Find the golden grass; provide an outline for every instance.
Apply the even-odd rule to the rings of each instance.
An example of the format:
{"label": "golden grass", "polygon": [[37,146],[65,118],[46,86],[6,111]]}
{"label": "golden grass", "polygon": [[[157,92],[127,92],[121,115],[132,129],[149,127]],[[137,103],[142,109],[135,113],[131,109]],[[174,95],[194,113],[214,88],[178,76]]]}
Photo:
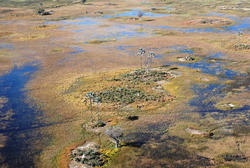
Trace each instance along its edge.
{"label": "golden grass", "polygon": [[163,36],[171,36],[178,35],[178,32],[166,30],[156,29],[152,32],[156,34],[156,35]]}
{"label": "golden grass", "polygon": [[64,52],[64,49],[62,48],[55,48],[51,50],[51,53],[59,53]]}
{"label": "golden grass", "polygon": [[[143,90],[144,92],[148,94],[153,94],[151,93],[155,91],[151,89],[156,86],[154,85],[156,84],[145,85],[143,82],[138,84],[134,86],[131,85],[131,83],[124,81],[115,81],[111,79],[115,78],[119,78],[121,74],[132,71],[131,69],[122,69],[124,70],[119,70],[114,72],[102,73],[90,75],[78,78],[65,88],[59,92],[63,92],[67,93],[62,95],[65,99],[65,101],[70,102],[76,105],[77,106],[81,105],[84,110],[88,110],[88,105],[83,103],[83,101],[85,98],[85,94],[89,92],[97,92],[102,91],[111,87],[124,87],[128,85],[129,85],[137,89]],[[162,104],[158,102],[142,102],[138,101],[133,103],[129,105],[129,107],[135,109],[133,110],[137,110],[138,106],[141,106],[140,110],[147,111],[153,110],[162,106],[164,104]],[[102,103],[101,111],[105,111],[116,110],[116,107],[112,104],[106,103]],[[166,103],[172,101],[175,95],[171,95],[166,98]],[[79,84],[74,84],[77,83]]]}
{"label": "golden grass", "polygon": [[11,60],[8,58],[4,57],[0,57],[0,63],[7,64],[11,63]]}
{"label": "golden grass", "polygon": [[43,39],[47,37],[47,34],[43,33],[31,33],[23,34],[19,33],[15,33],[10,36],[12,37],[14,41],[25,41],[34,40]]}
{"label": "golden grass", "polygon": [[109,42],[113,42],[117,40],[116,39],[112,39],[104,40],[95,39],[93,40],[88,41],[88,44],[100,44]]}
{"label": "golden grass", "polygon": [[13,34],[12,32],[0,32],[0,37],[3,38],[1,37],[6,37],[7,35],[7,37]]}

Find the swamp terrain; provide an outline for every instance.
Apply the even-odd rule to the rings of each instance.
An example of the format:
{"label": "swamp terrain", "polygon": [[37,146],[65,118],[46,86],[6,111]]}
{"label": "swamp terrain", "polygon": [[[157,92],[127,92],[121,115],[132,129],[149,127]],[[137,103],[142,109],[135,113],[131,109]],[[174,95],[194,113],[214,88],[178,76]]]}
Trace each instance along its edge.
{"label": "swamp terrain", "polygon": [[[42,1],[36,0],[0,0],[0,168],[74,168],[89,168],[93,167],[118,168],[249,168],[250,162],[250,34],[250,4],[248,0],[128,0],[88,0],[84,2],[76,0],[46,0]],[[115,128],[119,131],[119,146],[110,137],[115,136],[110,134]]]}

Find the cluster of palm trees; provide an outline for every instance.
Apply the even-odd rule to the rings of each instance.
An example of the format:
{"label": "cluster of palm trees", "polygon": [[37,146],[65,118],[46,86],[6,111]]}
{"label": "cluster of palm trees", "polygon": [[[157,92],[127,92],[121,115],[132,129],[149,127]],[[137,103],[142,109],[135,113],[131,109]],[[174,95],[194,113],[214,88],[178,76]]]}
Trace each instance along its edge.
{"label": "cluster of palm trees", "polygon": [[[153,63],[153,61],[156,55],[154,52],[149,51],[145,59],[144,64],[146,68],[146,72],[148,73]],[[140,66],[142,70],[143,67],[143,59],[146,53],[146,50],[142,48],[139,48],[137,52],[137,56],[141,57],[140,58]]]}

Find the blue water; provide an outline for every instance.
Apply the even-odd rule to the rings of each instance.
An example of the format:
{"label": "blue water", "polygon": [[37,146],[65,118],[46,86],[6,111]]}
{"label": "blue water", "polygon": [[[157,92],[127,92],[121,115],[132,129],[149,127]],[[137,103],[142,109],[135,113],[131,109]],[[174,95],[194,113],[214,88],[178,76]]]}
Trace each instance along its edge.
{"label": "blue water", "polygon": [[188,49],[188,47],[183,45],[176,45],[168,47],[170,49],[179,50],[183,50]]}
{"label": "blue water", "polygon": [[[138,37],[136,38],[140,37],[144,37],[148,34],[144,32],[138,32],[134,31],[130,30],[132,31],[122,31],[114,33],[111,32],[104,35],[101,35],[93,36],[92,39],[97,40],[105,40],[109,41],[116,40],[124,38],[129,38]],[[87,41],[85,41],[84,44],[89,44],[89,42]]]}
{"label": "blue water", "polygon": [[[171,50],[167,53],[168,57],[169,55],[182,54],[182,53],[192,55],[194,54],[194,51],[186,46],[182,45],[173,45],[175,46],[165,47],[162,48],[166,48]],[[159,59],[163,58],[165,56],[161,54],[157,54],[154,58]]]}
{"label": "blue water", "polygon": [[199,69],[204,73],[216,76],[218,76],[225,79],[233,79],[238,73],[229,69],[224,68],[224,66],[227,64],[218,60],[215,61],[217,62],[210,62],[209,59],[219,58],[219,57],[224,55],[221,53],[215,53],[210,56],[205,58],[199,62],[187,63],[176,63],[179,65],[188,67],[194,69]]}
{"label": "blue water", "polygon": [[65,20],[57,21],[53,21],[45,22],[45,24],[57,24],[72,25],[82,26],[86,27],[87,26],[98,25],[102,24],[97,20],[99,19],[96,18],[80,17],[78,18]]}
{"label": "blue water", "polygon": [[[104,34],[100,34],[96,35],[95,34],[91,36],[91,39],[104,40],[108,40],[106,41],[113,40],[118,40],[124,38],[132,38],[137,37],[135,38],[145,37],[149,35],[148,33],[144,32],[136,31],[138,30],[134,27],[130,27],[130,26],[122,28],[119,26],[114,26],[107,28],[107,30]],[[87,40],[85,43],[86,44],[88,44]]]}
{"label": "blue water", "polygon": [[[222,98],[223,97],[226,95],[222,93],[222,89],[226,86],[224,85],[219,84],[215,83],[212,83],[212,84],[205,85],[207,84],[201,85],[193,85],[192,88],[191,88],[196,96],[196,97],[191,100],[190,100],[189,104],[196,107],[196,111],[201,113],[214,112],[219,110],[214,106],[217,102],[216,103],[217,99],[216,99],[218,96]],[[220,109],[219,111],[221,111]]]}
{"label": "blue water", "polygon": [[[58,29],[63,30],[68,30],[77,33],[81,34],[81,36],[76,37],[78,41],[85,41],[85,42],[93,39],[102,40],[108,40],[113,39],[117,40],[122,38],[141,37],[151,36],[155,34],[150,32],[155,29],[165,29],[178,31],[188,33],[193,33],[198,32],[205,33],[203,32],[220,33],[225,33],[229,32],[231,33],[235,33],[243,31],[249,31],[250,27],[250,20],[248,17],[239,19],[239,18],[222,14],[214,13],[209,14],[211,15],[215,15],[223,17],[227,17],[236,22],[236,24],[231,26],[214,28],[188,28],[165,26],[156,26],[141,24],[130,24],[112,23],[111,21],[109,27],[100,27],[100,25],[105,24],[101,21],[105,18],[130,16],[133,17],[137,16],[139,9],[133,9],[133,10],[125,12],[115,15],[106,15],[99,17],[81,17],[73,19],[58,21],[47,22],[44,24],[62,24],[64,25]],[[144,12],[144,16],[149,17],[158,17],[169,16],[166,14],[158,14],[150,12]],[[191,50],[184,50],[179,53],[185,53],[192,54]],[[88,31],[92,29],[97,31],[98,29],[97,33],[88,33]],[[137,31],[141,29],[142,31]]]}
{"label": "blue water", "polygon": [[236,17],[224,14],[214,12],[207,15],[208,16],[215,16],[224,17],[230,19],[236,23],[233,25],[223,27],[213,28],[183,28],[179,27],[163,26],[158,26],[158,28],[163,29],[167,29],[174,30],[182,32],[190,33],[195,32],[207,32],[224,33],[229,32],[234,33],[244,31],[250,31],[250,19],[249,17],[241,18]]}
{"label": "blue water", "polygon": [[205,16],[216,16],[228,18],[228,19],[239,22],[239,19],[237,17],[225,14],[221,13],[213,12],[210,13]]}
{"label": "blue water", "polygon": [[126,55],[133,56],[135,55],[134,50],[135,47],[134,46],[126,45],[118,45],[120,46],[116,46],[112,49],[119,50],[120,51],[118,55],[121,56],[123,56],[124,52]]}
{"label": "blue water", "polygon": [[192,54],[190,55],[194,54],[194,51],[193,50],[188,48],[188,47],[181,45],[178,45],[174,46],[167,47],[170,49],[174,49],[176,51],[171,51],[170,54],[176,54],[181,53]]}
{"label": "blue water", "polygon": [[116,49],[123,51],[129,49],[129,48],[133,48],[133,46],[125,46],[119,45],[121,46],[117,46]]}
{"label": "blue water", "polygon": [[153,58],[158,59],[162,58],[164,57],[160,54],[158,54]]}
{"label": "blue water", "polygon": [[118,14],[111,16],[113,15],[105,15],[102,17],[106,18],[121,17],[138,17],[138,12],[140,12],[144,15],[141,17],[160,17],[171,16],[168,14],[160,14],[149,12],[144,12],[140,10],[136,9],[133,9],[133,10],[125,12]]}
{"label": "blue water", "polygon": [[[203,115],[210,112],[217,112],[222,113],[225,115],[234,113],[237,114],[243,113],[245,114],[249,109],[250,111],[250,106],[245,106],[239,109],[234,109],[226,111],[221,110],[216,108],[214,104],[218,103],[218,98],[222,98],[226,96],[226,94],[223,90],[225,89],[227,85],[223,84],[226,80],[233,80],[238,76],[243,76],[247,74],[242,74],[238,72],[225,68],[223,67],[228,64],[218,59],[225,55],[224,54],[219,52],[211,55],[205,58],[199,62],[187,63],[177,63],[177,65],[184,66],[194,69],[199,69],[203,73],[212,75],[218,77],[219,79],[216,83],[193,85],[191,89],[192,89],[195,95],[195,98],[194,98],[188,103],[192,106],[196,107],[195,111],[200,113]],[[177,46],[176,49],[181,49],[181,47]],[[215,59],[211,63],[210,59]]]}
{"label": "blue water", "polygon": [[229,26],[225,27],[222,27],[225,31],[236,32],[247,30],[248,32],[250,29],[250,17],[247,17],[241,18],[229,15],[220,13],[213,12],[207,15],[208,16],[215,16],[224,17],[232,20],[237,23],[234,25]]}
{"label": "blue water", "polygon": [[[222,98],[227,95],[224,91],[227,85],[223,84],[226,80],[235,80],[236,77],[240,76],[244,76],[247,74],[242,74],[224,67],[228,64],[221,58],[226,55],[218,51],[218,53],[211,54],[201,60],[202,61],[196,62],[174,63],[169,64],[175,64],[181,66],[183,66],[194,69],[199,69],[203,73],[218,77],[218,81],[216,83],[204,84],[199,84],[193,85],[191,89],[194,91],[195,96],[189,103],[190,105],[195,107],[195,112],[199,112],[203,115],[210,112],[217,112],[224,113],[225,111],[216,108],[214,104],[218,103],[218,98]],[[168,47],[168,49],[172,49],[175,50],[169,53],[170,54],[183,53],[194,54],[191,49],[186,46],[180,45]],[[245,106],[239,109],[233,109],[225,112],[228,114],[237,113],[244,113],[245,114],[247,110],[250,110],[250,106]]]}
{"label": "blue water", "polygon": [[[196,107],[196,109],[195,111],[200,113],[204,115],[207,113],[212,112],[218,112],[223,113],[226,111],[218,109],[214,105],[218,103],[218,98],[222,98],[227,95],[223,91],[223,89],[227,86],[219,83],[213,83],[209,84],[205,84],[197,85],[193,85],[192,88],[191,88],[196,96],[196,97],[192,99],[189,103],[192,106]],[[249,110],[250,110],[250,106],[244,106],[241,108],[237,109],[227,110],[225,115],[228,114],[236,113],[240,114],[241,112],[246,113],[248,109]]]}
{"label": "blue water", "polygon": [[84,31],[84,29],[78,29],[76,30],[72,30],[72,32],[74,32],[79,33]]}
{"label": "blue water", "polygon": [[[144,37],[151,36],[155,34],[150,32],[155,29],[165,29],[174,30],[187,33],[203,32],[220,33],[225,33],[229,32],[234,33],[242,31],[246,31],[250,29],[249,27],[250,25],[249,18],[245,18],[239,19],[235,17],[222,15],[215,13],[219,16],[227,17],[231,19],[237,23],[231,26],[214,28],[188,28],[165,26],[156,26],[140,24],[128,24],[114,23],[110,23],[109,27],[100,27],[98,26],[104,24],[102,21],[103,18],[114,17],[133,16],[137,16],[139,9],[135,9],[130,11],[111,16],[109,15],[105,15],[101,17],[89,18],[91,17],[81,17],[73,19],[65,20],[54,22],[47,22],[47,24],[62,24],[64,25],[58,29],[63,30],[68,30],[77,33],[81,34],[81,36],[75,36],[76,40],[81,41],[88,45],[88,41],[95,39],[98,40],[118,40],[123,38]],[[144,12],[144,16],[157,17],[161,17],[169,15],[164,14],[157,14],[150,12]],[[193,50],[183,49],[175,53],[182,53],[193,54]],[[89,29],[97,30],[97,33],[88,33]]]}
{"label": "blue water", "polygon": [[225,31],[236,32],[246,31],[250,31],[250,19],[244,19],[240,24],[232,25],[233,26],[222,27]]}
{"label": "blue water", "polygon": [[0,133],[8,137],[5,147],[0,148],[0,152],[2,156],[4,156],[3,160],[0,160],[0,165],[7,164],[11,167],[34,167],[33,162],[34,156],[41,151],[37,148],[30,150],[32,142],[36,140],[40,141],[42,138],[39,132],[32,131],[33,128],[38,128],[40,124],[40,121],[36,120],[36,117],[41,116],[41,112],[38,108],[30,106],[26,101],[27,96],[27,92],[25,89],[26,84],[31,80],[33,75],[38,69],[38,65],[31,64],[27,64],[21,67],[15,67],[8,73],[0,77],[0,97],[4,97],[8,99],[8,102],[4,104],[4,105],[0,112],[2,117],[10,110],[14,113],[10,120],[5,120],[0,123],[7,127],[0,128]]}
{"label": "blue water", "polygon": [[[61,30],[68,30],[77,33],[84,33],[80,36],[78,36],[75,38],[85,41],[85,44],[87,44],[89,40],[95,39],[100,40],[106,40],[115,39],[115,40],[123,38],[140,37],[144,37],[149,34],[149,33],[137,31],[138,29],[142,28],[142,25],[138,25],[120,24],[116,24],[112,23],[109,27],[100,27],[98,26],[103,24],[101,20],[101,18],[91,18],[84,17],[80,18],[72,19],[68,20],[64,20],[55,22],[46,22],[46,24],[62,24],[64,25],[58,29]],[[88,33],[91,29],[96,30],[98,30],[97,33]],[[73,28],[70,26],[74,26]]]}
{"label": "blue water", "polygon": [[63,24],[68,24],[73,25],[84,26],[97,25],[100,23],[91,19],[85,19],[84,17],[85,20],[82,19],[84,18],[78,18],[77,19],[71,20],[67,20],[63,21]]}
{"label": "blue water", "polygon": [[224,30],[221,28],[182,28],[178,27],[164,26],[155,26],[156,29],[163,29],[174,30],[187,33],[202,32],[209,32],[224,33],[229,31]]}
{"label": "blue water", "polygon": [[146,35],[146,33],[144,32],[128,31],[120,31],[116,33],[111,33],[107,36],[99,36],[100,39],[105,38],[113,38],[118,39],[122,38],[126,37],[124,38],[133,37],[140,37]]}
{"label": "blue water", "polygon": [[84,51],[81,47],[75,46],[70,48],[74,49],[75,50],[68,53],[71,55],[73,55],[77,54],[85,52]]}
{"label": "blue water", "polygon": [[[0,97],[4,97],[8,98],[8,102],[3,106],[2,112],[5,112],[12,109],[15,114],[13,119],[17,120],[9,125],[8,125],[7,129],[21,129],[26,128],[31,126],[33,122],[34,121],[30,120],[35,112],[34,111],[29,105],[25,103],[26,93],[24,89],[26,84],[31,78],[32,74],[38,70],[38,66],[29,65],[27,65],[20,68],[16,67],[15,67],[7,74],[3,75],[0,79]],[[0,127],[0,133],[3,131]]]}
{"label": "blue water", "polygon": [[6,44],[0,43],[0,50],[3,49],[13,49],[14,48],[12,44]]}

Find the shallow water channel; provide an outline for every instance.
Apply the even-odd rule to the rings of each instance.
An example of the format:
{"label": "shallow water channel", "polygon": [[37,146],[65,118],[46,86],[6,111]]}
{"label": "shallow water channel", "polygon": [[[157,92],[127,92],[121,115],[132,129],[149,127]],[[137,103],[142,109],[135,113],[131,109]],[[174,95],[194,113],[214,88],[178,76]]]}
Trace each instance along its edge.
{"label": "shallow water channel", "polygon": [[[31,103],[27,103],[27,92],[25,89],[27,83],[32,79],[32,75],[39,69],[38,65],[31,64],[27,64],[21,67],[15,67],[9,72],[0,77],[0,98],[5,100],[0,111],[1,122],[0,133],[8,138],[4,146],[5,147],[0,148],[0,156],[2,156],[0,161],[0,165],[7,165],[10,167],[33,167],[33,161],[42,149],[42,136],[38,129],[46,124],[42,124],[37,118],[42,115],[42,114],[38,107],[32,106],[31,107]],[[34,143],[36,145],[34,148]]]}
{"label": "shallow water channel", "polygon": [[[77,33],[75,39],[79,41],[82,41],[87,44],[89,40],[97,39],[98,40],[116,40],[124,38],[139,37],[145,37],[154,35],[153,30],[165,29],[188,33],[192,33],[199,32],[204,33],[208,32],[215,33],[233,33],[242,32],[249,33],[250,25],[250,17],[241,18],[235,17],[228,15],[217,13],[211,13],[207,16],[216,16],[228,18],[235,22],[235,24],[224,27],[207,27],[201,28],[193,27],[185,28],[181,27],[161,26],[154,26],[142,23],[129,24],[123,23],[113,23],[104,19],[112,18],[133,17],[137,17],[138,10],[134,10],[128,11],[113,15],[105,15],[98,17],[82,17],[66,20],[60,21],[44,22],[47,24],[58,24],[62,26],[58,30],[64,30],[73,32]],[[167,17],[171,15],[165,14],[160,14],[149,12],[141,12],[144,14],[143,17]],[[92,32],[94,33],[89,34],[89,29],[96,30]]]}

